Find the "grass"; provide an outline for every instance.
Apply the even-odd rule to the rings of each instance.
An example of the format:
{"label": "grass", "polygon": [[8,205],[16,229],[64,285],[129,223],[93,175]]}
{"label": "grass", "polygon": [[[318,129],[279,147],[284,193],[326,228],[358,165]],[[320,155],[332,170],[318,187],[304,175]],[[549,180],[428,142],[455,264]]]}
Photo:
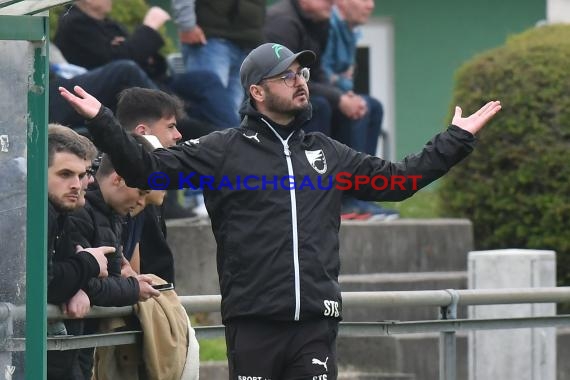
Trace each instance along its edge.
{"label": "grass", "polygon": [[394,209],[400,212],[400,218],[435,218],[440,217],[440,200],[436,192],[436,191],[427,188],[420,191],[410,198],[401,202],[382,202],[381,205],[386,208]]}
{"label": "grass", "polygon": [[227,359],[226,354],[226,346],[224,338],[218,338],[214,339],[207,339],[199,340],[200,350],[200,361],[224,361]]}

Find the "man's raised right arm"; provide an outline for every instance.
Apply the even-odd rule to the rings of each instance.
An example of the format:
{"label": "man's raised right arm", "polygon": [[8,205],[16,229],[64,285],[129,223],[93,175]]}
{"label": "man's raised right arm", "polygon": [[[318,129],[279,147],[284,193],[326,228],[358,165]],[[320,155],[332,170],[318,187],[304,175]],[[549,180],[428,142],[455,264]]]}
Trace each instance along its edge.
{"label": "man's raised right arm", "polygon": [[223,148],[218,140],[211,144],[184,144],[168,149],[158,149],[153,152],[147,152],[130,134],[122,128],[110,110],[105,107],[95,98],[78,86],[74,87],[76,95],[61,87],[59,89],[61,94],[80,115],[87,119],[87,126],[95,144],[98,148],[109,155],[115,169],[120,176],[124,178],[129,186],[144,189],[149,189],[149,179],[153,173],[159,172],[171,179],[169,186],[164,188],[178,189],[177,179],[181,173],[187,174],[191,172],[206,175],[214,175],[218,162],[222,158]]}

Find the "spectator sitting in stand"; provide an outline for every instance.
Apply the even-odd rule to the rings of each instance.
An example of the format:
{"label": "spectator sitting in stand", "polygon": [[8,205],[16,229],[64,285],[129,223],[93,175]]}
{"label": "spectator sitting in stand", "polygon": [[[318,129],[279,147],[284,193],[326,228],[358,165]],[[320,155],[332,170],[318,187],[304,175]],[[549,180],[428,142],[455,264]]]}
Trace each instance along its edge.
{"label": "spectator sitting in stand", "polygon": [[[143,22],[130,36],[124,26],[107,17],[112,8],[112,2],[108,0],[86,0],[74,2],[60,17],[54,41],[69,62],[90,69],[96,68],[118,59],[130,59],[136,62],[161,89],[175,93],[188,102],[188,114],[211,125],[214,130],[238,126],[239,117],[225,107],[224,99],[228,96],[223,85],[216,75],[207,70],[195,71],[168,77],[166,59],[158,52],[165,42],[157,31],[171,16],[159,7],[151,7],[145,16]],[[185,139],[196,138],[212,130],[205,130],[198,134],[190,129],[195,125],[191,124],[182,131]]]}
{"label": "spectator sitting in stand", "polygon": [[174,19],[179,29],[179,36],[183,58],[187,71],[191,72],[195,70],[208,70],[215,74],[221,81],[227,94],[226,98],[220,99],[221,105],[237,117],[243,98],[244,91],[241,86],[239,72],[241,64],[247,53],[263,41],[263,28],[265,16],[266,0],[229,1],[225,0],[171,0]]}
{"label": "spectator sitting in stand", "polygon": [[[366,23],[374,8],[374,0],[336,0],[332,10],[327,44],[321,62],[323,70],[328,81],[344,93],[362,99],[366,104],[366,110],[360,118],[351,118],[340,112],[336,112],[334,122],[342,126],[336,130],[335,138],[356,150],[375,156],[382,123],[383,114],[382,105],[378,100],[367,95],[358,95],[354,93],[354,75],[356,63],[356,56],[357,42],[361,35],[361,31],[358,27]],[[363,201],[346,195],[342,206],[341,219],[371,220],[390,220],[398,218],[399,214],[395,210],[385,209],[372,202]]]}
{"label": "spectator sitting in stand", "polygon": [[84,121],[59,95],[58,86],[72,88],[76,85],[91,89],[92,93],[97,93],[104,103],[111,109],[116,110],[118,94],[124,89],[134,87],[156,88],[155,84],[135,62],[130,60],[116,60],[91,70],[68,63],[63,57],[56,46],[52,44],[50,50],[49,110],[48,114],[49,122],[68,125],[75,129],[83,125]]}

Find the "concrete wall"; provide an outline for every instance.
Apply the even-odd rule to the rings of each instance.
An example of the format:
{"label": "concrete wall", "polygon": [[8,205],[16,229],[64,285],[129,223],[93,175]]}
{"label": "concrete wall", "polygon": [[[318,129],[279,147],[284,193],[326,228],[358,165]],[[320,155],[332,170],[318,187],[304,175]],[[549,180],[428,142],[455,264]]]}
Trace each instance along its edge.
{"label": "concrete wall", "polygon": [[[467,263],[467,252],[473,249],[472,225],[468,220],[454,219],[432,219],[412,220],[402,219],[389,222],[345,222],[341,225],[340,238],[341,273],[348,275],[353,274],[367,274],[380,273],[391,274],[403,272],[426,272],[465,271]],[[209,294],[220,294],[216,268],[216,246],[209,222],[194,223],[181,219],[168,221],[168,241],[175,255],[176,285],[178,293],[182,295]]]}

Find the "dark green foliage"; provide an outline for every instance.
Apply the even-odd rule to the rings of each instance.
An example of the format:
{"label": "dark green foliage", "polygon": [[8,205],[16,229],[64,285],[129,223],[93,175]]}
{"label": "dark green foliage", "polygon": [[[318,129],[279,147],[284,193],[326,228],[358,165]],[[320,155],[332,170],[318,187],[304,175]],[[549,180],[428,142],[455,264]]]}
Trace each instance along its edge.
{"label": "dark green foliage", "polygon": [[570,26],[556,25],[537,28],[510,38],[505,45],[475,58],[460,68],[457,74],[452,105],[461,105],[465,114],[469,114],[491,99],[501,99],[503,110],[478,136],[479,142],[473,154],[444,178],[440,192],[442,209],[446,215],[469,218],[474,222],[476,248],[483,249],[518,248],[556,250],[558,259],[558,281],[560,285],[570,285]]}
{"label": "dark green foliage", "polygon": [[[114,1],[110,18],[117,21],[126,26],[130,33],[139,25],[142,24],[145,15],[149,7],[145,0],[123,0],[119,1]],[[50,38],[53,40],[57,27],[57,23],[60,15],[65,11],[69,5],[66,5],[50,9],[49,19],[50,27]],[[165,45],[161,50],[163,54],[167,54],[176,50],[176,49],[171,39],[167,35],[164,26],[160,31],[160,32],[165,41]]]}

